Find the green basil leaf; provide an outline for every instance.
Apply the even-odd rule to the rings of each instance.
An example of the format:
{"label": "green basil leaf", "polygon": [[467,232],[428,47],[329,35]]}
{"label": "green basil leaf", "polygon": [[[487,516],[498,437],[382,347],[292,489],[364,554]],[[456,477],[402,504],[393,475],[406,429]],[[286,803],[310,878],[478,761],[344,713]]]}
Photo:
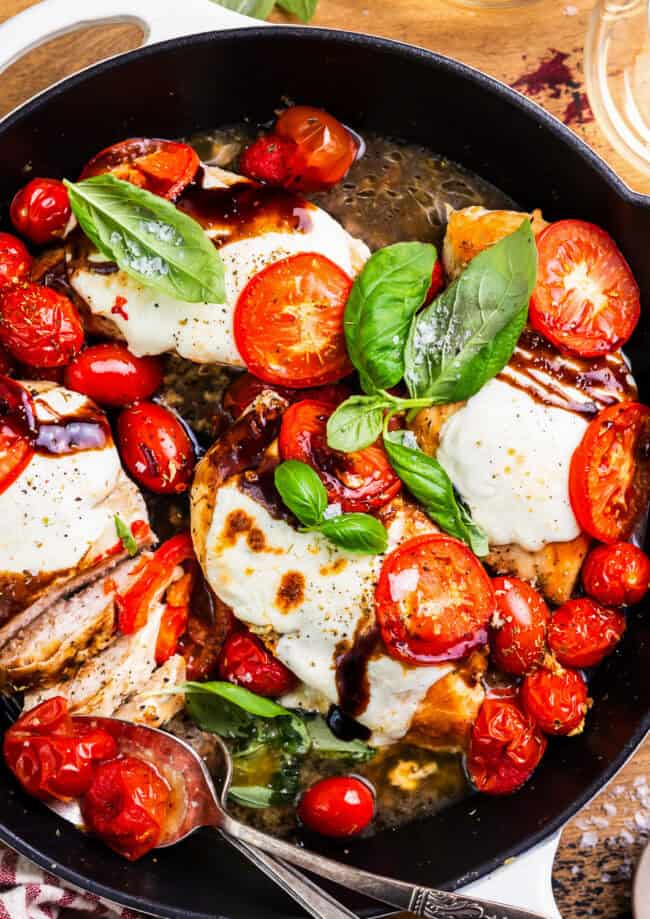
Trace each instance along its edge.
{"label": "green basil leaf", "polygon": [[292,712],[270,699],[256,694],[244,688],[225,681],[211,681],[200,683],[190,681],[184,684],[187,697],[196,694],[209,694],[222,698],[248,713],[259,717],[270,718],[292,715]]}
{"label": "green basil leaf", "polygon": [[113,260],[127,273],[141,283],[182,301],[223,303],[225,299],[224,268],[217,250],[197,222],[177,209],[171,202],[110,174],[104,174],[75,183],[66,181],[71,207],[84,233],[104,255]]}
{"label": "green basil leaf", "polygon": [[119,514],[114,514],[114,522],[117,535],[129,556],[134,557],[138,551],[137,543],[130,529],[122,519]]}
{"label": "green basil leaf", "polygon": [[316,472],[308,464],[295,460],[289,460],[277,465],[274,474],[274,484],[284,503],[304,527],[316,526],[321,521],[328,503],[326,489]]}
{"label": "green basil leaf", "polygon": [[255,808],[262,808],[274,805],[290,803],[294,801],[299,790],[300,768],[299,761],[292,757],[282,756],[280,762],[280,769],[274,773],[268,785],[264,786],[254,785],[247,785],[231,786],[228,793],[236,803]]}
{"label": "green basil leaf", "polygon": [[437,255],[434,245],[415,242],[403,242],[386,247],[372,254],[354,283],[345,309],[344,326],[348,352],[353,363],[359,372],[363,388],[370,392],[391,387],[400,382],[404,374],[404,351],[413,317],[424,301],[431,282],[432,273]]}
{"label": "green basil leaf", "polygon": [[235,803],[244,806],[258,809],[262,809],[270,806],[276,803],[275,799],[276,793],[274,789],[269,787],[252,785],[250,786],[231,786],[228,791],[228,796]]}
{"label": "green basil leaf", "polygon": [[318,530],[337,546],[348,551],[363,554],[380,554],[386,551],[388,539],[387,531],[381,522],[376,518],[368,514],[360,513],[347,513],[325,520],[319,525]]}
{"label": "green basil leaf", "polygon": [[428,307],[417,316],[412,325],[405,351],[405,381],[412,397],[429,397],[432,403],[449,403],[469,398],[502,369],[510,358],[527,318],[528,301],[535,285],[537,257],[530,221],[526,217],[518,230],[475,257],[459,277]]}
{"label": "green basil leaf", "polygon": [[422,506],[428,515],[445,532],[467,543],[477,556],[484,556],[488,554],[488,544],[486,536],[482,529],[473,522],[466,508],[457,498],[450,478],[438,461],[417,448],[408,445],[409,436],[413,437],[412,433],[407,431],[394,431],[384,433],[384,444],[391,466],[409,490]]}
{"label": "green basil leaf", "polygon": [[212,0],[214,3],[244,15],[250,16],[257,19],[266,20],[272,11],[275,4],[275,0]]}
{"label": "green basil leaf", "polygon": [[375,442],[381,433],[384,416],[384,409],[388,406],[388,402],[381,395],[373,396],[356,395],[349,398],[339,406],[330,417],[327,424],[327,437],[328,445],[333,449],[349,452],[363,449]]}
{"label": "green basil leaf", "polygon": [[375,757],[376,749],[357,739],[350,741],[345,741],[336,737],[329,728],[324,718],[316,716],[305,721],[311,738],[313,752],[321,757],[344,758],[356,762],[365,762]]}
{"label": "green basil leaf", "polygon": [[317,5],[317,0],[278,0],[278,5],[287,12],[296,16],[304,22],[309,22],[313,17],[315,13]]}

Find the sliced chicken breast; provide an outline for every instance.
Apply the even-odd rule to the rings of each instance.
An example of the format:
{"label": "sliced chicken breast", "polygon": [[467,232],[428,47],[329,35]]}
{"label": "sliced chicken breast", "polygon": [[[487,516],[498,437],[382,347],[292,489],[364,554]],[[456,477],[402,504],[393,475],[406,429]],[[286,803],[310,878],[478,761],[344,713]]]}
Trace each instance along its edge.
{"label": "sliced chicken breast", "polygon": [[153,695],[167,689],[179,687],[186,680],[186,661],[181,655],[175,654],[157,669],[139,691],[133,695],[112,714],[117,718],[151,727],[160,727],[168,722],[184,709],[184,695],[180,693],[172,693],[168,695]]}

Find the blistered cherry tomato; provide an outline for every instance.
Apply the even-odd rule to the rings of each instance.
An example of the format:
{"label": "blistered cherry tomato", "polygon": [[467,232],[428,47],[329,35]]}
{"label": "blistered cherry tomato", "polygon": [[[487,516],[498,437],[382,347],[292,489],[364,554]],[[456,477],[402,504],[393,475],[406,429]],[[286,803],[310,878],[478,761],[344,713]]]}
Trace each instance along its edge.
{"label": "blistered cherry tomato", "polygon": [[298,146],[293,140],[270,134],[259,138],[248,146],[243,152],[240,159],[240,172],[247,177],[273,185],[286,186],[290,184],[294,177],[300,170],[301,161],[298,155]]}
{"label": "blistered cherry tomato", "polygon": [[23,714],[5,733],[3,748],[6,763],[28,793],[40,798],[54,797],[64,800],[86,793],[91,784],[96,762],[116,756],[117,746],[112,736],[105,731],[74,720],[69,714],[67,701],[62,697],[54,697]]}
{"label": "blistered cherry tomato", "polygon": [[579,668],[594,666],[615,648],[627,627],[625,617],[617,611],[605,608],[587,597],[567,601],[554,613],[549,623],[547,640],[558,661],[564,666]]}
{"label": "blistered cherry tomato", "polygon": [[545,638],[549,611],[541,595],[527,583],[517,578],[497,577],[492,582],[496,597],[497,613],[493,620],[490,641],[493,659],[497,667],[507,673],[519,676],[524,674],[541,659],[545,651]]}
{"label": "blistered cherry tomato", "polygon": [[120,406],[148,398],[162,385],[163,371],[161,359],[154,357],[137,357],[128,350],[126,346],[116,343],[103,343],[88,347],[72,360],[65,371],[65,385],[70,389],[83,393],[101,405]]}
{"label": "blistered cherry tomato", "polygon": [[566,735],[580,732],[589,706],[587,687],[584,678],[578,670],[557,668],[553,670],[539,668],[526,676],[521,684],[520,699],[523,708],[546,734]]}
{"label": "blistered cherry tomato", "polygon": [[530,302],[529,320],[533,327],[557,346],[586,357],[594,357],[614,350],[622,346],[632,334],[640,316],[639,289],[628,264],[610,236],[596,225],[579,220],[563,220],[549,225],[537,237],[538,261],[537,283]]}
{"label": "blistered cherry tomato", "polygon": [[12,359],[8,353],[2,348],[0,348],[0,375],[4,375],[3,376],[11,374],[14,370],[14,364]]}
{"label": "blistered cherry tomato", "polygon": [[343,512],[363,512],[381,507],[396,496],[401,487],[401,482],[393,470],[383,447],[379,442],[359,451],[344,453],[330,448],[327,443],[327,421],[333,411],[332,405],[309,399],[294,404],[283,415],[279,441],[280,454],[283,460],[296,460],[309,464],[318,474],[326,488],[330,503],[339,503]]}
{"label": "blistered cherry tomato", "polygon": [[35,367],[50,368],[65,365],[77,354],[83,345],[84,334],[82,323],[74,306],[68,298],[52,289],[31,283],[6,289],[0,293],[0,342],[15,359]]}
{"label": "blistered cherry tomato", "polygon": [[193,179],[200,165],[198,155],[188,144],[155,138],[136,137],[114,144],[97,154],[86,164],[80,176],[80,180],[101,174],[110,173],[121,180],[130,182],[162,197],[174,200]]}
{"label": "blistered cherry tomato", "polygon": [[61,237],[70,217],[71,212],[67,189],[60,180],[46,178],[35,178],[16,193],[10,207],[10,217],[17,231],[32,242],[41,245]]}
{"label": "blistered cherry tomato", "polygon": [[340,776],[322,779],[314,783],[302,796],[297,809],[298,818],[310,830],[325,836],[340,838],[348,837],[358,834],[369,825],[374,816],[375,802],[371,788],[361,779],[351,776]]}
{"label": "blistered cherry tomato", "polygon": [[0,232],[0,289],[28,279],[32,262],[32,258],[21,240],[11,234]]}
{"label": "blistered cherry tomato", "polygon": [[375,611],[384,644],[390,656],[413,665],[428,665],[439,661],[461,658],[471,649],[487,641],[487,625],[494,613],[496,605],[492,584],[481,564],[465,544],[451,537],[435,534],[429,534],[407,540],[385,557],[375,592]]}
{"label": "blistered cherry tomato", "polygon": [[276,123],[275,133],[296,143],[300,160],[299,171],[293,175],[289,184],[293,188],[312,191],[332,186],[343,178],[350,168],[357,154],[357,144],[351,133],[333,116],[322,110],[306,106],[292,106],[281,114]]}
{"label": "blistered cherry tomato", "polygon": [[234,313],[234,334],[237,347],[249,371],[264,381],[294,388],[310,387],[335,382],[350,373],[352,368],[347,352],[343,329],[343,316],[352,281],[334,262],[317,253],[301,253],[274,262],[252,277],[239,296]]}
{"label": "blistered cherry tomato", "polygon": [[123,462],[136,481],[151,491],[162,494],[176,494],[186,491],[190,485],[195,463],[195,456],[192,443],[184,427],[174,414],[162,406],[151,402],[140,402],[122,411],[117,420],[117,440]]}
{"label": "blistered cherry tomato", "polygon": [[98,836],[112,849],[129,860],[136,860],[155,847],[160,841],[170,806],[171,791],[168,784],[153,766],[141,759],[131,756],[122,756],[101,764],[97,767],[91,786],[80,803],[85,824],[88,830]]}
{"label": "blistered cherry tomato", "polygon": [[123,634],[130,634],[142,627],[147,621],[150,606],[154,598],[170,578],[176,566],[195,559],[190,533],[185,531],[175,535],[162,544],[148,561],[135,582],[118,600],[118,627]]}
{"label": "blistered cherry tomato", "polygon": [[509,794],[520,788],[530,777],[539,763],[545,751],[547,742],[531,718],[512,700],[497,698],[487,698],[483,703],[473,727],[466,762],[468,773],[478,791],[493,795]]}
{"label": "blistered cherry tomato", "polygon": [[628,402],[612,405],[605,409],[590,423],[572,457],[570,466],[569,487],[571,505],[581,529],[599,541],[612,543],[628,537],[640,515],[647,507],[650,496],[650,408],[640,403]]}
{"label": "blistered cherry tomato", "polygon": [[222,679],[232,682],[260,695],[271,697],[276,697],[288,692],[294,688],[297,682],[293,673],[280,661],[271,654],[259,639],[247,632],[235,632],[226,639],[219,658],[219,672]]}
{"label": "blistered cherry tomato", "polygon": [[586,593],[601,603],[612,606],[633,605],[639,603],[647,592],[650,585],[650,559],[642,550],[629,543],[622,542],[595,548],[586,559],[582,572],[582,582]]}
{"label": "blistered cherry tomato", "polygon": [[425,305],[431,303],[443,289],[445,284],[445,277],[444,270],[441,259],[437,258],[433,269],[431,283],[426,295],[425,301]]}
{"label": "blistered cherry tomato", "polygon": [[309,389],[294,389],[267,383],[249,373],[243,373],[234,380],[225,391],[222,404],[224,409],[235,418],[239,417],[251,404],[260,393],[270,389],[291,403],[307,399],[311,399],[337,406],[352,394],[351,389],[344,384],[329,384]]}

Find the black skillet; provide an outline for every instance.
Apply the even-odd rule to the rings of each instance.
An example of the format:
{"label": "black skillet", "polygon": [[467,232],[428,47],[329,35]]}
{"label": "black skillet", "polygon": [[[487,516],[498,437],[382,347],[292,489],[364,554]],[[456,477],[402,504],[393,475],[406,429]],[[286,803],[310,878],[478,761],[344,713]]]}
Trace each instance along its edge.
{"label": "black skillet", "polygon": [[[264,122],[283,97],[326,108],[363,134],[366,129],[426,145],[487,178],[526,208],[541,207],[547,218],[578,217],[597,222],[612,234],[628,258],[644,293],[642,320],[629,349],[643,400],[650,401],[650,361],[646,355],[650,336],[650,199],[631,193],[587,147],[556,120],[508,88],[459,63],[419,49],[381,39],[335,31],[268,27],[203,34],[137,50],[72,77],[19,109],[0,124],[0,210],[5,220],[11,195],[25,180],[24,164],[31,163],[30,175],[75,176],[80,163],[111,142],[133,134],[174,137],[249,118]],[[322,846],[322,851],[375,872],[451,889],[479,877],[553,833],[616,772],[650,728],[650,625],[641,612],[634,617],[624,647],[599,670],[592,687],[595,704],[583,736],[554,742],[534,778],[520,793],[503,799],[471,798],[423,821],[364,842]],[[222,916],[231,919],[296,916],[295,907],[221,841],[201,832],[174,849],[161,851],[132,866],[58,820],[36,802],[20,794],[7,776],[0,797],[0,838],[71,883],[144,912],[186,919]]]}

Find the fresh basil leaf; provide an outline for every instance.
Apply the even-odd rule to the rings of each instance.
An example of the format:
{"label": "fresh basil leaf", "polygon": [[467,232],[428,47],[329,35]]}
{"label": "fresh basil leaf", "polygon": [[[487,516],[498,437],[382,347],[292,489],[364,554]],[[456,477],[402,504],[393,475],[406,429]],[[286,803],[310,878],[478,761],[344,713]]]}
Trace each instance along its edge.
{"label": "fresh basil leaf", "polygon": [[349,452],[363,449],[375,442],[381,433],[384,416],[384,410],[389,404],[382,395],[370,396],[355,395],[349,398],[339,406],[330,417],[327,424],[327,437],[328,445],[333,449]]}
{"label": "fresh basil leaf", "polygon": [[274,805],[290,803],[294,801],[299,790],[300,766],[299,761],[292,757],[282,756],[280,764],[280,769],[274,773],[268,785],[264,786],[254,785],[239,785],[230,787],[229,794],[236,803],[255,808],[262,808]]}
{"label": "fresh basil leaf", "polygon": [[279,6],[285,11],[297,16],[302,22],[309,22],[313,17],[315,13],[317,5],[317,0],[277,0]]}
{"label": "fresh basil leaf", "polygon": [[363,554],[380,554],[386,551],[388,539],[387,531],[381,522],[376,518],[368,514],[360,513],[345,513],[338,516],[325,520],[319,525],[318,530],[337,546],[348,551]]}
{"label": "fresh basil leaf", "polygon": [[284,503],[304,527],[316,526],[322,519],[328,502],[326,489],[316,472],[308,464],[295,460],[289,460],[277,465],[274,474],[274,484]]}
{"label": "fresh basil leaf", "polygon": [[206,693],[217,696],[235,705],[248,713],[259,717],[272,718],[291,715],[292,712],[270,699],[251,692],[243,687],[224,681],[210,681],[199,683],[190,681],[183,685],[187,695],[192,695],[198,693]]}
{"label": "fresh basil leaf", "polygon": [[530,222],[526,217],[519,229],[474,258],[460,276],[428,307],[417,316],[412,325],[405,351],[405,381],[412,397],[429,397],[432,403],[449,403],[469,398],[502,369],[510,358],[527,318],[528,301],[535,285],[537,255]]}
{"label": "fresh basil leaf", "polygon": [[275,790],[269,787],[252,785],[250,786],[231,786],[228,790],[228,796],[235,803],[244,806],[258,809],[262,809],[270,806],[276,803],[275,798],[276,794]]}
{"label": "fresh basil leaf", "polygon": [[114,522],[117,535],[129,556],[134,557],[138,551],[137,543],[130,529],[122,519],[119,514],[114,514]]}
{"label": "fresh basil leaf", "polygon": [[103,254],[117,263],[120,268],[141,283],[182,301],[223,303],[225,299],[224,267],[217,250],[197,222],[177,209],[171,202],[110,174],[104,174],[75,183],[65,181],[72,210],[85,234]]}
{"label": "fresh basil leaf", "polygon": [[263,20],[266,20],[272,11],[275,4],[275,0],[212,0],[214,3],[244,15]]}
{"label": "fresh basil leaf", "polygon": [[344,327],[348,352],[353,363],[359,372],[363,387],[368,393],[388,388],[400,382],[404,374],[404,351],[413,317],[424,301],[431,282],[432,273],[437,255],[435,246],[417,242],[402,242],[383,248],[371,256],[354,282],[345,310]]}
{"label": "fresh basil leaf", "polygon": [[477,556],[486,556],[489,550],[486,535],[480,527],[473,522],[466,508],[457,500],[452,483],[447,473],[438,461],[417,448],[408,445],[409,431],[393,431],[384,433],[384,445],[390,462],[395,472],[431,518],[445,532],[467,543]]}
{"label": "fresh basil leaf", "polygon": [[313,752],[321,757],[344,758],[356,762],[365,762],[373,758],[376,753],[376,749],[358,739],[347,741],[337,738],[329,728],[324,718],[316,716],[305,721],[311,739]]}

